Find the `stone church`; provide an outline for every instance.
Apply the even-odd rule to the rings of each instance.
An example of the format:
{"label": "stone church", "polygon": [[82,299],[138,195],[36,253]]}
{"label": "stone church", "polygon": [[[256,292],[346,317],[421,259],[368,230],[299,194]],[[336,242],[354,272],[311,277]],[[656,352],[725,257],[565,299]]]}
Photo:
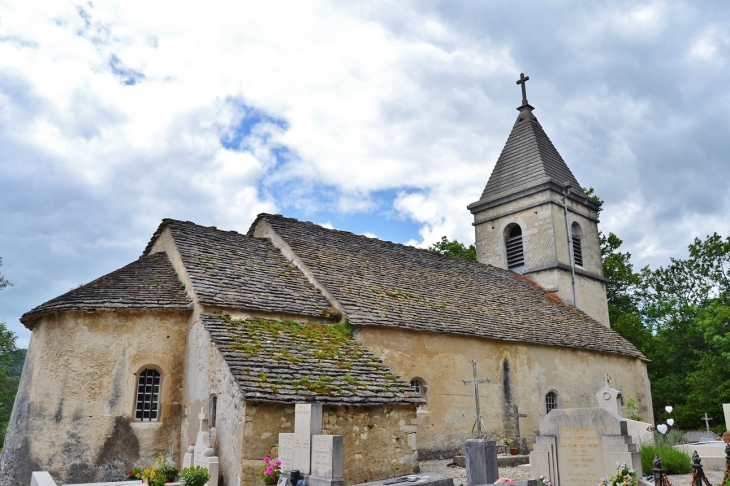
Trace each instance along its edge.
{"label": "stone church", "polygon": [[345,480],[352,483],[413,472],[421,459],[451,456],[462,447],[474,424],[474,390],[461,381],[472,378],[472,359],[489,384],[479,385],[483,420],[489,437],[535,438],[539,420],[554,408],[595,407],[594,395],[607,372],[626,397],[633,397],[645,418],[653,416],[645,356],[609,327],[598,234],[598,204],[586,195],[524,99],[514,126],[479,200],[468,206],[475,220],[477,263],[275,215],[259,214],[246,234],[169,219],[163,220],[138,260],[28,311],[20,320],[33,332],[0,463],[0,483],[27,486],[32,470],[48,470],[61,484],[105,480],[134,465],[145,465],[172,448],[178,460],[197,434],[200,408],[208,412],[224,485],[254,484],[264,456],[276,457],[278,433],[293,431],[294,403],[312,401],[324,404],[323,432],[345,436]]}

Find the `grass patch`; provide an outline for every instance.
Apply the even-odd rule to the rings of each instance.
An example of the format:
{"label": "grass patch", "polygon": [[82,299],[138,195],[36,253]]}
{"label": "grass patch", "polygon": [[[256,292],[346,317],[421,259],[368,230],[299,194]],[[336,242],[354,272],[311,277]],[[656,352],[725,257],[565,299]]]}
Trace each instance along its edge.
{"label": "grass patch", "polygon": [[663,462],[663,467],[667,472],[667,474],[688,474],[691,470],[691,460],[689,456],[686,452],[675,448],[671,445],[666,443],[659,443],[655,444],[640,444],[639,449],[641,460],[643,474],[650,474],[653,467],[653,459],[657,453]]}

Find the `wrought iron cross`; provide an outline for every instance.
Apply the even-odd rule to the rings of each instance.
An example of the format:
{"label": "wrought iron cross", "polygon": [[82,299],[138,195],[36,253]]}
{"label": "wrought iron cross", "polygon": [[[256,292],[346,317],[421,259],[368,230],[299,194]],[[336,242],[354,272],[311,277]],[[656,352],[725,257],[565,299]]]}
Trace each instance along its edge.
{"label": "wrought iron cross", "polygon": [[491,382],[488,377],[482,378],[477,378],[476,360],[472,359],[473,378],[470,380],[462,380],[463,385],[473,384],[474,390],[476,410],[476,415],[475,422],[472,429],[472,435],[478,439],[484,438],[486,432],[486,428],[482,420],[482,417],[480,411],[480,406],[478,385],[483,383],[484,384]]}
{"label": "wrought iron cross", "polygon": [[709,421],[713,419],[707,416],[707,414],[706,412],[703,418],[700,418],[706,422],[706,427],[708,436],[710,436],[711,432],[709,426]]}
{"label": "wrought iron cross", "polygon": [[517,404],[513,406],[513,411],[516,422],[516,434],[518,438],[521,437],[520,432],[520,418],[526,418],[528,414],[521,414],[520,415]]}
{"label": "wrought iron cross", "polygon": [[522,104],[523,106],[528,105],[528,102],[526,96],[526,81],[530,80],[529,76],[525,76],[524,73],[520,73],[520,80],[516,81],[516,84],[521,85],[522,93]]}

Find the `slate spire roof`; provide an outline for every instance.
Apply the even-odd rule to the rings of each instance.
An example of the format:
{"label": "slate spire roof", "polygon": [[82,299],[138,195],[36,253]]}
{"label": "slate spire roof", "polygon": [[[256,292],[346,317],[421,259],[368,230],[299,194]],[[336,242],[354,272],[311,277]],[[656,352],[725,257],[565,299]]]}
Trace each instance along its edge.
{"label": "slate spire roof", "polygon": [[519,114],[511,132],[486,185],[479,201],[470,205],[469,209],[479,205],[550,184],[555,189],[562,193],[565,185],[569,185],[573,193],[583,197],[592,205],[597,204],[586,197],[579,183],[543,129],[533,112],[533,106],[524,105],[519,108]]}

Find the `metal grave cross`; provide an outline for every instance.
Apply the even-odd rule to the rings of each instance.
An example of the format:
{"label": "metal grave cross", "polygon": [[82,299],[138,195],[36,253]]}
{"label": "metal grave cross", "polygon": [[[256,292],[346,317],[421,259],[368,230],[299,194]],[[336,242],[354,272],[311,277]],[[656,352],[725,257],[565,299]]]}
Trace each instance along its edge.
{"label": "metal grave cross", "polygon": [[463,385],[473,384],[474,390],[476,410],[476,415],[475,422],[472,429],[472,436],[478,439],[482,439],[486,432],[486,428],[482,420],[482,417],[480,411],[480,406],[478,385],[489,383],[490,379],[488,377],[482,378],[477,377],[476,361],[472,359],[473,379],[462,380]]}
{"label": "metal grave cross", "polygon": [[707,413],[705,413],[704,417],[700,419],[703,420],[706,422],[706,426],[708,437],[710,437],[711,432],[709,426],[709,421],[713,419],[707,416]]}
{"label": "metal grave cross", "polygon": [[516,424],[516,435],[518,438],[521,437],[520,432],[520,418],[526,418],[528,414],[520,414],[517,405],[513,405],[513,414],[515,418]]}
{"label": "metal grave cross", "polygon": [[611,377],[607,374],[605,374],[604,377],[605,385],[606,387],[610,387],[610,381]]}
{"label": "metal grave cross", "polygon": [[525,76],[523,72],[520,75],[520,80],[516,81],[516,84],[521,85],[523,101],[522,99],[522,105],[524,106],[528,105],[528,102],[526,96],[526,81],[530,80],[529,76]]}

